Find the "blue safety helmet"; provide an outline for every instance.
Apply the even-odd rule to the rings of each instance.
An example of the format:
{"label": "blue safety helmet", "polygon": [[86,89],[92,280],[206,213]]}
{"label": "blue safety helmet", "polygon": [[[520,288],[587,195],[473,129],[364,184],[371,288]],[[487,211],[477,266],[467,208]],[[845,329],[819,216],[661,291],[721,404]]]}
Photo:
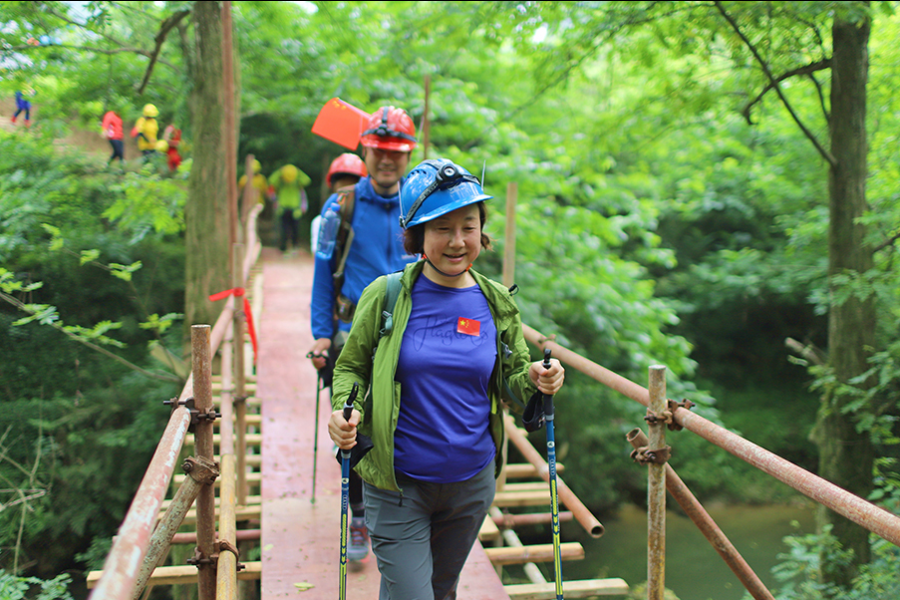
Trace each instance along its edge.
{"label": "blue safety helmet", "polygon": [[459,208],[493,198],[485,194],[478,179],[463,168],[446,159],[424,160],[412,170],[402,184],[400,192],[400,223],[403,228],[409,228],[427,222]]}

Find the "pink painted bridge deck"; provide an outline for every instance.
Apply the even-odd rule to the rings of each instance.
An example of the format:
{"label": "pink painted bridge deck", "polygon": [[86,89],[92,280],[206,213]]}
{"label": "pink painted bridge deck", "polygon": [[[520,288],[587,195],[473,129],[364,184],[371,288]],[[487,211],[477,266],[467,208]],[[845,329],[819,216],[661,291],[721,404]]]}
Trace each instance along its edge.
{"label": "pink painted bridge deck", "polygon": [[[262,402],[262,508],[261,527],[262,599],[295,598],[302,600],[333,600],[338,597],[340,540],[340,468],[332,454],[333,445],[327,434],[326,423],[331,410],[326,390],[320,398],[317,427],[314,418],[316,411],[316,373],[305,355],[312,342],[309,323],[309,307],[313,274],[313,259],[307,254],[288,259],[268,250],[263,256],[263,298],[261,314],[257,316],[260,345],[257,369],[257,396]],[[480,543],[476,543],[461,576],[458,598],[466,600],[509,600],[507,594]],[[348,569],[347,600],[376,600],[381,579],[372,555],[364,563]],[[315,429],[318,433],[315,503],[311,503]]]}

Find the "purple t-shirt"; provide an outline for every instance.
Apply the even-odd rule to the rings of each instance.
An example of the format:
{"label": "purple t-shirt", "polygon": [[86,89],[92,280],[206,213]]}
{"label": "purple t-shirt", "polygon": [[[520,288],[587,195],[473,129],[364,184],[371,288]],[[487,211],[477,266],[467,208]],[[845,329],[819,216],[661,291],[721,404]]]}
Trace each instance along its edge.
{"label": "purple t-shirt", "polygon": [[488,394],[490,379],[496,360],[496,328],[486,299],[478,285],[461,289],[444,287],[433,282],[423,275],[416,280],[411,293],[412,312],[403,337],[395,379],[401,384],[401,403],[395,438],[395,469],[411,478],[436,483],[450,483],[464,481],[476,475],[494,459],[496,449],[489,429],[490,401]]}

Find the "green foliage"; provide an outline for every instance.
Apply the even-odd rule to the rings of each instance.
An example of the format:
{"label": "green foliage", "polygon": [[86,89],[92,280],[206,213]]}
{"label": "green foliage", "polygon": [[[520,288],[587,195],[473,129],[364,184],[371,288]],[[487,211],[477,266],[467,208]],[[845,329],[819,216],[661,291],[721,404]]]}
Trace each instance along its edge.
{"label": "green foliage", "polygon": [[57,576],[50,580],[44,580],[34,577],[21,577],[0,571],[0,597],[4,600],[73,600],[73,596],[68,590],[68,586],[71,581],[71,576],[65,573]]}
{"label": "green foliage", "polygon": [[[54,150],[51,137],[0,134],[0,220],[0,293],[5,301],[0,308],[0,446],[0,473],[6,490],[22,490],[22,496],[3,494],[4,511],[0,511],[0,545],[15,551],[3,554],[5,569],[31,563],[32,572],[45,576],[75,566],[72,556],[98,536],[106,540],[122,519],[157,441],[168,411],[160,402],[178,391],[173,383],[150,380],[124,366],[126,362],[148,373],[155,370],[150,341],[181,349],[180,331],[170,329],[183,300],[183,252],[175,237],[156,230],[131,207],[132,222],[113,223],[100,215],[118,199],[114,176],[89,157],[71,158]],[[67,337],[94,345],[116,346],[120,363],[84,346],[68,341]],[[149,179],[133,183],[151,192],[151,175],[133,175]]]}

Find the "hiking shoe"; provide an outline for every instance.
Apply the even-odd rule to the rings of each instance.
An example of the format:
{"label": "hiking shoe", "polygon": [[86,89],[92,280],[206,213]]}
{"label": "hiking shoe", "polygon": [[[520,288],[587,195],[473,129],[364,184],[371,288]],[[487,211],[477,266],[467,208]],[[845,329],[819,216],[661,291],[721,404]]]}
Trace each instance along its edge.
{"label": "hiking shoe", "polygon": [[354,517],[351,521],[349,532],[349,543],[347,551],[347,558],[351,561],[361,561],[367,556],[369,548],[369,537],[364,517]]}

